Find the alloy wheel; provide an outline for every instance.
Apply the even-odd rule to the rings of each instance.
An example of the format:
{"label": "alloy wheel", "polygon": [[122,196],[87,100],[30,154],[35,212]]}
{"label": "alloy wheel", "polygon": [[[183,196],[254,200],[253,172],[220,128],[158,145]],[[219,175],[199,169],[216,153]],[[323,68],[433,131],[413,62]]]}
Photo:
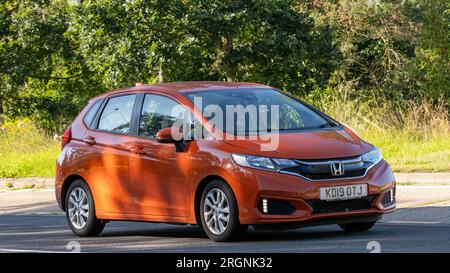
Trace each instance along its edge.
{"label": "alloy wheel", "polygon": [[204,201],[203,211],[206,224],[208,228],[213,234],[218,235],[224,233],[228,226],[230,221],[230,208],[228,200],[224,192],[217,188],[212,188],[208,193]]}
{"label": "alloy wheel", "polygon": [[78,187],[73,189],[69,197],[68,211],[70,220],[72,225],[77,229],[81,229],[86,226],[89,215],[89,202],[88,197],[85,191],[80,187]]}

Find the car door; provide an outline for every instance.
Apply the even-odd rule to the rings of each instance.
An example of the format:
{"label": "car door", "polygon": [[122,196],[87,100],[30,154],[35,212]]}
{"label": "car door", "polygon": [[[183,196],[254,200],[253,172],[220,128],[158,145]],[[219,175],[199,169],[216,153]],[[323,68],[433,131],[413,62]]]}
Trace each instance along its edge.
{"label": "car door", "polygon": [[158,216],[181,217],[185,217],[189,215],[189,198],[188,194],[189,190],[189,151],[185,151],[177,152],[174,144],[168,143],[159,143],[156,139],[156,134],[161,128],[171,127],[174,122],[179,119],[182,111],[187,111],[176,100],[164,95],[150,93],[142,94],[142,106],[139,115],[138,126],[138,136],[134,140],[134,154],[130,156],[130,181],[132,196],[132,213]]}
{"label": "car door", "polygon": [[84,142],[88,145],[85,165],[88,170],[88,179],[93,190],[96,207],[99,213],[110,213],[123,214],[128,212],[131,198],[129,182],[129,171],[130,135],[135,134],[136,129],[133,129],[132,114],[137,96],[136,94],[128,94],[109,97],[99,111],[94,121],[93,130],[88,130],[84,137]]}

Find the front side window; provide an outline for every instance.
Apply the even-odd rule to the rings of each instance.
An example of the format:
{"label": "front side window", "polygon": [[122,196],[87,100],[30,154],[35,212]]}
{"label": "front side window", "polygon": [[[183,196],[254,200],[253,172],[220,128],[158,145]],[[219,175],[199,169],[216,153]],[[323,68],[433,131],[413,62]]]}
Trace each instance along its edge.
{"label": "front side window", "polygon": [[150,94],[146,94],[145,97],[140,117],[139,128],[139,134],[146,137],[155,138],[158,131],[164,128],[171,127],[175,122],[180,121],[184,118],[186,113],[186,109],[174,100],[168,98],[163,96]]}
{"label": "front side window", "polygon": [[135,101],[136,95],[124,95],[126,96],[111,97],[108,101],[100,117],[99,122],[98,129],[103,130],[119,133],[126,134],[130,133],[130,127],[133,107]]}

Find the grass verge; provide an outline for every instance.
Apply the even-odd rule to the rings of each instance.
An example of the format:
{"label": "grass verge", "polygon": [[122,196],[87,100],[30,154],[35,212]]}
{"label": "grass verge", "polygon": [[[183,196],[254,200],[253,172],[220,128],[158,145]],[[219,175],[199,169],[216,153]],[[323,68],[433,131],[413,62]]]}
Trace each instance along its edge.
{"label": "grass verge", "polygon": [[54,147],[48,147],[48,150],[42,151],[37,151],[24,153],[20,153],[12,151],[7,153],[1,153],[0,158],[0,177],[6,178],[19,177],[53,177],[54,175],[55,164],[56,158],[59,152],[59,145]]}
{"label": "grass verge", "polygon": [[435,137],[428,139],[418,139],[411,136],[400,131],[393,131],[389,132],[384,131],[380,132],[361,134],[361,137],[370,143],[380,148],[386,161],[390,162],[392,169],[396,172],[446,172],[450,171],[450,135],[447,137]]}
{"label": "grass verge", "polygon": [[14,122],[6,122],[0,128],[0,177],[6,178],[21,177],[54,177],[55,161],[60,149],[59,146],[59,141],[53,139],[45,135],[39,130],[28,120],[23,120]]}

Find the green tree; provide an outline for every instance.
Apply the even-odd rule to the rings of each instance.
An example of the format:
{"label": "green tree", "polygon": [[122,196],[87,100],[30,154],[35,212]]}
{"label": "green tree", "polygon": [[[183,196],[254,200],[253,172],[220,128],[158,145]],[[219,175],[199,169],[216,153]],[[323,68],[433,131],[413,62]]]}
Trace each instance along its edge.
{"label": "green tree", "polygon": [[71,22],[70,34],[73,40],[81,43],[80,48],[89,68],[99,72],[103,77],[105,86],[112,87],[129,85],[137,81],[154,82],[160,80],[174,81],[183,80],[212,80],[255,81],[274,85],[283,88],[305,92],[319,85],[324,86],[333,68],[333,61],[337,54],[327,34],[323,34],[304,13],[297,11],[293,1],[278,0],[264,1],[205,1],[199,0],[179,1],[175,0],[167,1],[127,1],[126,3],[105,0],[103,1],[87,1],[77,7]]}
{"label": "green tree", "polygon": [[102,90],[98,83],[98,77],[84,65],[84,60],[77,53],[77,45],[66,38],[70,9],[67,1],[57,0],[42,0],[38,1],[24,0],[22,1],[5,1],[0,6],[0,13],[2,17],[2,34],[0,38],[0,92],[1,110],[6,111],[6,115],[11,118],[22,117],[31,117],[49,132],[60,132],[73,117],[90,96]]}
{"label": "green tree", "polygon": [[326,25],[335,30],[335,42],[342,54],[342,59],[335,74],[334,83],[339,86],[339,90],[343,90],[353,97],[364,95],[374,99],[382,97],[392,100],[400,100],[406,98],[413,98],[416,94],[417,81],[411,71],[411,67],[414,63],[415,49],[417,47],[420,30],[420,8],[415,1],[405,1],[329,0],[300,5],[300,9],[309,11],[319,25]]}
{"label": "green tree", "polygon": [[49,132],[61,132],[89,98],[108,89],[134,85],[135,82],[207,80],[250,81],[271,85],[301,96],[332,98],[342,94],[348,99],[362,99],[375,102],[381,98],[383,103],[401,104],[408,100],[430,99],[434,103],[443,97],[450,101],[449,5],[446,0],[407,0],[403,1],[331,0],[312,1],[290,0],[134,0],[125,1],[103,0],[70,1],[64,0],[5,0],[0,3],[0,112],[9,118],[30,117]]}
{"label": "green tree", "polygon": [[296,9],[296,1],[277,0],[267,1],[200,1],[190,1],[188,12],[188,37],[191,37],[190,49],[201,49],[195,56],[204,56],[203,74],[210,74],[216,79],[225,79],[229,81],[254,81],[268,84],[302,94],[307,93],[317,86],[324,86],[333,70],[334,61],[338,55],[336,50],[332,45],[330,33],[324,28],[320,29],[315,27],[314,22],[304,13]]}
{"label": "green tree", "polygon": [[415,59],[417,70],[415,74],[418,79],[421,91],[421,95],[435,101],[444,98],[450,105],[450,5],[448,1],[443,0],[437,1],[421,0],[420,5],[423,12],[423,29],[419,38],[419,46],[416,50],[417,58]]}
{"label": "green tree", "polygon": [[0,63],[1,73],[7,76],[11,84],[22,85],[26,83],[29,78],[44,80],[59,77],[65,77],[68,75],[53,75],[54,69],[61,61],[60,57],[69,57],[70,53],[70,49],[64,38],[64,33],[66,29],[65,21],[67,20],[67,16],[64,10],[65,6],[64,1],[52,1],[48,0],[32,1],[24,0],[26,1],[4,1],[0,7],[1,12],[2,31],[0,41],[0,48],[1,56]]}
{"label": "green tree", "polygon": [[79,43],[79,52],[83,57],[85,64],[90,70],[95,71],[101,76],[105,87],[112,88],[131,85],[141,81],[149,83],[157,81],[162,75],[164,68],[170,69],[168,64],[177,60],[173,55],[177,53],[178,44],[181,38],[178,31],[183,18],[181,1],[172,0],[132,1],[119,1],[101,0],[99,1],[85,1],[80,5],[74,7],[67,36],[72,40],[74,44]]}

